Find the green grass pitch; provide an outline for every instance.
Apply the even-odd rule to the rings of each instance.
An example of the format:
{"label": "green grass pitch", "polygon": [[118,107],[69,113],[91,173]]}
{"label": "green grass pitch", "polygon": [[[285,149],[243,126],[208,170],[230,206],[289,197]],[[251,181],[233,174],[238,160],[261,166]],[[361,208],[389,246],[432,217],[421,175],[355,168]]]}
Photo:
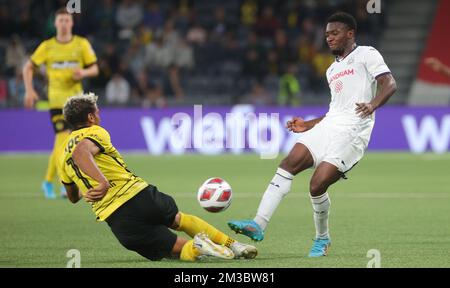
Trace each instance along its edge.
{"label": "green grass pitch", "polygon": [[[366,253],[371,249],[379,249],[381,256],[381,267],[450,267],[450,155],[391,153],[369,153],[349,174],[349,180],[340,181],[329,189],[332,203],[330,222],[332,245],[329,256],[311,260],[307,257],[314,235],[311,206],[308,196],[308,185],[312,169],[296,177],[291,191],[280,205],[268,227],[265,241],[256,244],[260,255],[254,260],[239,260],[225,261],[209,259],[196,263],[185,263],[174,260],[151,262],[122,247],[114,237],[106,223],[97,223],[93,213],[83,200],[74,206],[67,200],[45,200],[40,190],[40,184],[46,167],[47,155],[0,155],[0,267],[65,267],[70,259],[65,256],[69,249],[78,249],[81,254],[81,267],[159,267],[163,268],[224,267],[366,267],[369,260]],[[253,218],[263,192],[272,177],[281,158],[272,160],[261,160],[257,155],[207,157],[198,155],[157,157],[129,154],[124,157],[131,170],[176,199],[180,210],[202,217],[220,229],[242,241],[248,241],[246,237],[232,233],[225,224],[228,219]],[[214,176],[224,177],[232,186],[234,193],[232,204],[228,210],[215,214],[204,211],[198,204],[196,198],[196,190],[204,180]]]}

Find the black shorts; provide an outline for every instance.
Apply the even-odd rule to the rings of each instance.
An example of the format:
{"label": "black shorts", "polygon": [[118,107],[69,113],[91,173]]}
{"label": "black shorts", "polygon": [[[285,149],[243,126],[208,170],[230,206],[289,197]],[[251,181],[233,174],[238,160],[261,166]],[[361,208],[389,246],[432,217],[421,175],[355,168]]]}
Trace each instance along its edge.
{"label": "black shorts", "polygon": [[55,134],[61,132],[65,131],[70,129],[70,125],[68,123],[64,118],[62,109],[51,109],[50,111],[50,115],[52,124],[54,131]]}
{"label": "black shorts", "polygon": [[110,216],[106,220],[112,231],[121,244],[126,248],[136,252],[144,257],[153,261],[157,261],[169,256],[172,249],[177,239],[177,235],[168,229],[173,223],[178,212],[178,208],[173,198],[163,193],[159,192],[155,186],[149,185],[135,196],[129,200],[120,207]]}

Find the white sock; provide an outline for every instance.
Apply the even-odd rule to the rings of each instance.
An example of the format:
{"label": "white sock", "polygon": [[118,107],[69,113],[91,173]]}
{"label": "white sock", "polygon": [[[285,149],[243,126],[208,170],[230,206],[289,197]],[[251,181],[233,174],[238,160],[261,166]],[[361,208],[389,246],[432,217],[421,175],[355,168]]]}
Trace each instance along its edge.
{"label": "white sock", "polygon": [[314,212],[314,220],[316,231],[316,238],[322,239],[329,238],[328,221],[330,204],[331,204],[328,193],[325,193],[321,195],[316,197],[310,196]]}
{"label": "white sock", "polygon": [[294,176],[288,172],[280,168],[278,168],[274,177],[265,192],[258,208],[256,218],[255,216],[254,221],[264,230],[266,229],[267,225],[276,209],[283,198],[290,191],[292,180]]}

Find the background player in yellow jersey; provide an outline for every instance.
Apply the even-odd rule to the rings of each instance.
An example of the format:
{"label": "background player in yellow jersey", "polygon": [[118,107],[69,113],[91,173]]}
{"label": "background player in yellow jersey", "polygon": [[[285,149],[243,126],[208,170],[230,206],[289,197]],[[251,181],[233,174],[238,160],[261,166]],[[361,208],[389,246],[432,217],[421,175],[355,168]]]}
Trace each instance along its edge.
{"label": "background player in yellow jersey", "polygon": [[[103,128],[98,126],[100,121],[99,111],[96,104],[97,97],[91,93],[70,98],[65,105],[63,110],[66,121],[73,127],[69,136],[63,144],[60,155],[58,169],[61,180],[66,188],[68,197],[71,202],[76,203],[83,197],[91,204],[98,221],[106,221],[116,237],[125,248],[134,251],[151,260],[159,260],[166,257],[177,257],[186,261],[194,261],[204,255],[227,259],[240,258],[254,258],[257,254],[257,249],[253,246],[237,242],[203,220],[195,216],[179,212],[176,203],[172,197],[158,191],[158,189],[132,173],[127,167],[122,157],[112,144],[109,133]],[[169,228],[187,233],[194,240],[188,240],[173,233]]]}
{"label": "background player in yellow jersey", "polygon": [[[33,108],[35,103],[39,98],[33,86],[33,69],[41,65],[45,65],[49,83],[48,86],[48,97],[51,119],[55,134],[54,147],[49,159],[46,175],[42,187],[47,198],[56,198],[53,185],[53,181],[56,174],[55,153],[68,134],[68,127],[63,117],[62,112],[63,105],[69,97],[82,93],[82,79],[98,75],[97,59],[95,53],[87,39],[72,34],[73,21],[73,17],[64,7],[56,12],[55,25],[57,32],[56,36],[41,43],[23,68],[23,75],[26,92],[24,102],[26,108]],[[63,188],[62,195],[65,195]]]}

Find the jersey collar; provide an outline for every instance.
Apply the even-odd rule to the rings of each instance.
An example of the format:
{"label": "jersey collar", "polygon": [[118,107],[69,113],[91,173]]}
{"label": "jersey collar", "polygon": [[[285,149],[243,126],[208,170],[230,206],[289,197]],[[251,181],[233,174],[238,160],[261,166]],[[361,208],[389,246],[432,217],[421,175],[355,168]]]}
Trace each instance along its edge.
{"label": "jersey collar", "polygon": [[75,34],[74,36],[73,34],[70,40],[66,42],[62,42],[58,40],[56,34],[54,37],[56,42],[61,45],[66,45],[72,43],[75,38]]}
{"label": "jersey collar", "polygon": [[335,57],[335,61],[339,63],[343,61],[345,59],[359,47],[357,44],[345,57],[340,60],[339,61],[338,56]]}
{"label": "jersey collar", "polygon": [[75,131],[87,128],[91,127],[92,126],[82,126],[75,128],[70,131]]}

